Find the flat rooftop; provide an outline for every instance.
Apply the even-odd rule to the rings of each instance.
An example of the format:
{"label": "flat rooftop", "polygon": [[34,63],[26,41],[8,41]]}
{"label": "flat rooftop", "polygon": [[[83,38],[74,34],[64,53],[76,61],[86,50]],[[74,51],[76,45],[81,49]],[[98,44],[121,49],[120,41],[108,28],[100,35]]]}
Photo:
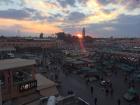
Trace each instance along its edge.
{"label": "flat rooftop", "polygon": [[16,49],[12,47],[0,47],[0,52],[5,51],[16,51]]}
{"label": "flat rooftop", "polygon": [[48,79],[42,75],[38,73],[35,75],[37,82],[37,87],[38,85],[37,90],[39,90],[47,88],[54,86],[56,86],[56,83]]}
{"label": "flat rooftop", "polygon": [[37,64],[36,63],[36,61],[34,60],[24,59],[17,58],[13,59],[10,59],[0,60],[0,71],[5,70],[17,68],[29,66]]}

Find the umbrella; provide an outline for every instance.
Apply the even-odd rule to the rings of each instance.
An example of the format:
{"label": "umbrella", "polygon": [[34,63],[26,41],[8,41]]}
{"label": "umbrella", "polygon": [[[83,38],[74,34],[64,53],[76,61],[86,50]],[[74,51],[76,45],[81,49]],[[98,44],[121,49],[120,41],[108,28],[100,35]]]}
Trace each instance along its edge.
{"label": "umbrella", "polygon": [[130,88],[128,91],[128,93],[132,94],[136,94],[137,92],[134,88]]}

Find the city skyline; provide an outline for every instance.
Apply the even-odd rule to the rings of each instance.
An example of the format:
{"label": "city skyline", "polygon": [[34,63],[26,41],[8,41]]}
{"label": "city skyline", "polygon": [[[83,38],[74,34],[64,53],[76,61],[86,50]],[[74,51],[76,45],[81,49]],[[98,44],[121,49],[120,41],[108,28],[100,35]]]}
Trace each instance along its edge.
{"label": "city skyline", "polygon": [[138,0],[22,0],[18,1],[12,0],[1,0],[0,3],[0,35],[10,36],[13,35],[23,36],[34,35],[32,36],[38,35],[42,32],[46,34],[54,34],[55,32],[59,32],[63,31],[67,33],[73,34],[78,31],[82,31],[82,27],[86,27],[86,35],[89,35],[93,37],[112,37],[110,36],[117,37],[140,37],[140,28],[139,30],[140,24],[140,1]]}

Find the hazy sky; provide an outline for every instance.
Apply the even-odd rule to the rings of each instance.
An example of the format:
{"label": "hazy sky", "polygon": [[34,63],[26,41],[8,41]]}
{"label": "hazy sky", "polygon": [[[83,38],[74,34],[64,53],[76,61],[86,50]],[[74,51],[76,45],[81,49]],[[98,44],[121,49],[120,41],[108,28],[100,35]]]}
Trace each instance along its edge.
{"label": "hazy sky", "polygon": [[140,0],[0,0],[0,35],[27,35],[27,36],[31,35],[35,35],[41,32],[45,33],[46,34],[52,34],[56,32],[64,31],[68,33],[74,33],[81,30],[82,26],[86,28],[87,35],[91,35],[94,37],[108,37],[112,36],[117,37],[140,37]]}

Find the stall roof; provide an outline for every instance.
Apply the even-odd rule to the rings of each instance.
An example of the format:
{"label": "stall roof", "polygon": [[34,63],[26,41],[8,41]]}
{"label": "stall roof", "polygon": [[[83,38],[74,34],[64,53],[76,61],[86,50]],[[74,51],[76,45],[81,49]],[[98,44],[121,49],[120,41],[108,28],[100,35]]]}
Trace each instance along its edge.
{"label": "stall roof", "polygon": [[66,60],[64,61],[69,62],[73,62],[77,60],[69,57],[68,57],[64,59]]}
{"label": "stall roof", "polygon": [[128,89],[128,92],[131,94],[136,94],[137,93],[136,89],[132,88]]}
{"label": "stall roof", "polygon": [[120,68],[124,70],[124,71],[128,71],[129,72],[133,70],[133,67],[126,64],[120,64],[120,66],[119,64]]}
{"label": "stall roof", "polygon": [[110,60],[112,61],[104,61],[103,63],[106,65],[110,65],[114,63],[114,61]]}
{"label": "stall roof", "polygon": [[75,64],[84,64],[84,62],[79,60],[80,61],[75,61],[71,63]]}
{"label": "stall roof", "polygon": [[87,58],[83,58],[80,60],[90,63],[94,63],[93,60],[91,60]]}
{"label": "stall roof", "polygon": [[28,66],[35,65],[36,64],[35,60],[24,59],[16,58],[14,59],[10,59],[0,60],[0,69],[1,71],[4,70],[18,68]]}
{"label": "stall roof", "polygon": [[79,70],[83,71],[92,72],[97,72],[97,69],[93,68],[85,67],[83,67]]}
{"label": "stall roof", "polygon": [[138,73],[137,78],[140,78],[140,74],[139,75]]}

